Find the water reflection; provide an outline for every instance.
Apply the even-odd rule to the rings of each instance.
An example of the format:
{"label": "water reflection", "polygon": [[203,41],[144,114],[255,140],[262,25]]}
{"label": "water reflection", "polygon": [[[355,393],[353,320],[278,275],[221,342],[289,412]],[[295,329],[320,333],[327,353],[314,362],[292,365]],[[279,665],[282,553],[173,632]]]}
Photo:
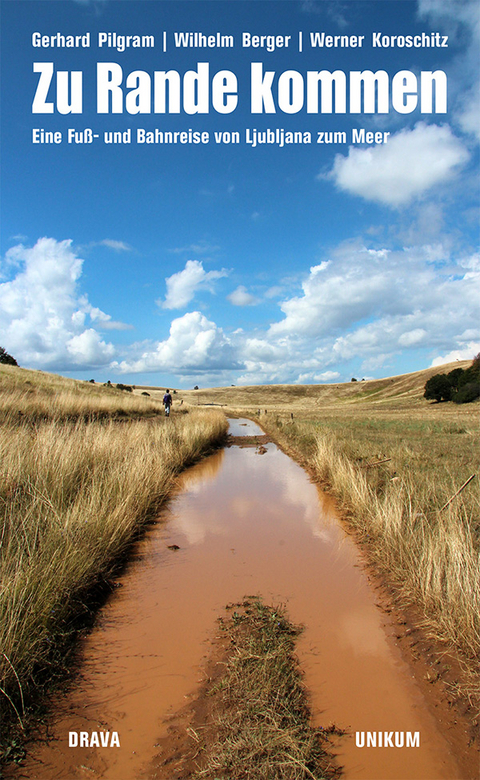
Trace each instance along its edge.
{"label": "water reflection", "polygon": [[264,435],[264,431],[254,421],[243,419],[235,419],[233,418],[229,420],[229,434],[233,436],[243,436]]}
{"label": "water reflection", "polygon": [[225,453],[225,450],[221,449],[188,470],[181,473],[178,478],[178,482],[180,491],[184,491],[199,492],[202,488],[202,483],[213,480],[216,476],[222,465]]}

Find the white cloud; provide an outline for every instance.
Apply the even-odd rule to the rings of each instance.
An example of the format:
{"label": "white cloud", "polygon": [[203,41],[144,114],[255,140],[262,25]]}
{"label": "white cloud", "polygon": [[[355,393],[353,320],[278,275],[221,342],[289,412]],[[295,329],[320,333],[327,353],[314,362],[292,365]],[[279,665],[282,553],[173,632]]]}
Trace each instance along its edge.
{"label": "white cloud", "polygon": [[105,344],[96,330],[90,328],[77,335],[70,338],[66,344],[68,352],[73,358],[75,364],[86,364],[94,366],[99,363],[104,364],[113,358],[115,354],[115,349],[112,344]]}
{"label": "white cloud", "polygon": [[449,35],[449,44],[459,52],[450,64],[449,81],[450,92],[453,98],[453,119],[463,132],[475,136],[480,141],[480,85],[478,81],[478,54],[480,43],[480,12],[478,0],[419,0],[418,11],[420,17],[428,19],[432,27],[440,30]]}
{"label": "white cloud", "polygon": [[211,244],[205,241],[199,241],[199,242],[190,244],[186,246],[181,247],[177,247],[171,250],[170,251],[176,254],[181,254],[186,252],[196,254],[211,254],[217,252],[220,248],[220,246]]}
{"label": "white cloud", "polygon": [[265,298],[269,299],[281,296],[284,292],[284,288],[278,285],[274,285],[266,290],[265,294]]}
{"label": "white cloud", "polygon": [[[172,321],[168,338],[144,349],[140,357],[114,364],[123,373],[131,372],[136,373],[140,372],[169,371],[185,374],[198,373],[235,369],[239,367],[232,344],[220,328],[198,311],[194,311]],[[139,350],[133,345],[132,352]]]}
{"label": "white cloud", "polygon": [[480,140],[480,82],[477,82],[472,89],[464,94],[460,102],[460,107],[457,116],[457,121],[462,130],[466,133],[476,136],[477,140]]}
{"label": "white cloud", "polygon": [[315,374],[313,378],[317,381],[330,383],[335,381],[334,380],[340,378],[340,373],[337,371],[326,371],[319,374]]}
{"label": "white cloud", "polygon": [[228,275],[226,268],[219,271],[212,271],[206,272],[201,261],[195,260],[189,260],[182,271],[176,273],[166,279],[167,293],[164,301],[157,300],[157,304],[166,309],[177,309],[184,308],[194,297],[198,289],[205,289],[213,293],[215,281]]}
{"label": "white cloud", "polygon": [[339,328],[345,327],[367,316],[385,300],[388,289],[395,283],[389,270],[391,263],[385,261],[383,253],[370,255],[363,246],[347,244],[338,250],[334,261],[324,262],[311,268],[308,276],[302,284],[302,294],[283,301],[280,306],[286,318],[270,326],[271,335],[290,334],[316,336],[332,333]]}
{"label": "white cloud", "polygon": [[480,340],[472,341],[468,343],[460,349],[455,349],[442,356],[438,356],[431,362],[431,366],[434,367],[459,360],[472,360],[476,355],[480,353]]}
{"label": "white cloud", "polygon": [[91,306],[87,297],[78,295],[78,281],[81,277],[83,260],[71,249],[71,240],[59,241],[49,238],[41,238],[32,249],[19,244],[8,251],[5,260],[7,269],[13,267],[17,270],[14,278],[0,285],[0,327],[5,345],[16,357],[21,364],[33,367],[70,369],[81,367],[94,367],[108,364],[115,353],[113,345],[105,342],[93,327],[86,327],[88,320],[112,327],[111,317],[100,310]]}
{"label": "white cloud", "polygon": [[303,282],[301,291],[280,303],[285,318],[272,324],[264,334],[246,334],[236,348],[245,361],[246,371],[239,379],[239,384],[282,382],[335,381],[350,361],[361,361],[361,371],[373,371],[392,364],[393,358],[408,350],[451,350],[480,339],[480,268],[476,254],[453,260],[447,241],[433,245],[415,246],[394,251],[385,247],[367,248],[358,243],[346,242],[331,253],[329,261],[312,267]]}
{"label": "white cloud", "polygon": [[271,363],[281,362],[289,358],[289,351],[285,342],[280,339],[272,341],[265,338],[248,337],[245,341],[242,352],[242,354],[246,361],[252,361],[261,362],[266,364]]}
{"label": "white cloud", "polygon": [[[266,328],[245,328],[229,333],[199,311],[191,311],[173,320],[167,337],[157,342],[146,342],[117,348],[103,339],[101,332],[122,326],[78,292],[83,263],[68,241],[58,242],[53,239],[40,239],[34,247],[14,246],[7,254],[3,270],[9,280],[0,285],[0,325],[4,347],[23,365],[63,371],[83,367],[102,367],[130,374],[153,372],[173,374],[191,384],[261,384],[291,382],[330,382],[392,367],[397,356],[410,350],[441,362],[458,357],[470,357],[480,350],[480,257],[475,254],[461,256],[448,235],[433,244],[415,245],[397,249],[375,243],[367,247],[359,241],[343,242],[327,258],[308,269],[300,286],[292,279],[289,296],[279,302],[278,320]],[[200,270],[195,283],[204,283],[206,274],[200,262]],[[185,294],[180,285],[173,293]]]}
{"label": "white cloud", "polygon": [[368,200],[394,207],[403,206],[435,186],[446,182],[453,178],[459,168],[467,162],[470,155],[459,139],[455,137],[448,125],[428,125],[420,121],[412,130],[406,128],[391,136],[387,143],[371,148],[357,148],[351,146],[347,157],[339,154],[335,156],[333,168],[329,176],[340,189]]}
{"label": "white cloud", "polygon": [[425,338],[427,334],[426,330],[422,328],[417,328],[412,330],[404,332],[399,336],[398,341],[399,345],[402,346],[408,347],[420,344]]}
{"label": "white cloud", "polygon": [[246,287],[240,284],[232,293],[227,296],[227,298],[233,305],[242,307],[255,305],[259,303],[258,299],[247,291]]}
{"label": "white cloud", "polygon": [[472,34],[473,41],[480,41],[480,15],[478,5],[478,0],[418,0],[418,11],[421,18],[430,17],[437,23],[442,22],[451,28],[453,23],[462,23],[468,26]]}
{"label": "white cloud", "polygon": [[99,241],[100,245],[106,246],[116,251],[131,251],[131,247],[127,244],[125,242],[111,239],[106,239]]}

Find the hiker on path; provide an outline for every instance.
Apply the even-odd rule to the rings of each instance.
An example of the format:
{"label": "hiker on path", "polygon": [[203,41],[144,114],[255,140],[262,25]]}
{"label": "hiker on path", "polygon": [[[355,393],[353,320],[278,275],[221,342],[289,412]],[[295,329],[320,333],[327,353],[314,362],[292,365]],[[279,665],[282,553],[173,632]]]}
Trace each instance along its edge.
{"label": "hiker on path", "polygon": [[170,408],[172,404],[172,397],[169,391],[169,389],[166,389],[165,394],[163,398],[163,402],[165,409],[165,415],[168,417],[170,413]]}

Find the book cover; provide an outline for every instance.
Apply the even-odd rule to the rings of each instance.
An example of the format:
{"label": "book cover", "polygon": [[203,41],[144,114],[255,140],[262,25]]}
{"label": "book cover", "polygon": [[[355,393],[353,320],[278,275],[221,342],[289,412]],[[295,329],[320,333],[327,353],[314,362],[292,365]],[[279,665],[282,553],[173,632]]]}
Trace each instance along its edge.
{"label": "book cover", "polygon": [[[479,9],[476,0],[237,0],[2,0],[1,222],[0,343],[21,366],[102,383],[181,388],[255,385],[336,383],[398,375],[456,360],[470,359],[480,351],[478,276]],[[99,776],[109,776],[100,759],[94,767]]]}

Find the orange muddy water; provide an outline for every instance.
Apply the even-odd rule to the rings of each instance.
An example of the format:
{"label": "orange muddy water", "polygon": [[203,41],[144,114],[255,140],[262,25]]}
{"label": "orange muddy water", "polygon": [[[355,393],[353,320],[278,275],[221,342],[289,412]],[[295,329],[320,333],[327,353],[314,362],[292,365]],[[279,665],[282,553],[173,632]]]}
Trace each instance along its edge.
{"label": "orange muddy water", "polygon": [[[57,704],[51,729],[52,741],[34,747],[18,777],[42,780],[76,780],[80,778],[104,778],[108,780],[133,780],[153,778],[152,762],[159,737],[166,735],[168,716],[180,709],[198,684],[209,638],[216,634],[215,622],[227,603],[240,600],[246,594],[261,594],[267,603],[286,603],[291,620],[306,627],[297,646],[317,725],[334,723],[349,732],[337,742],[338,763],[344,766],[345,780],[451,780],[462,777],[409,669],[403,661],[385,617],[375,605],[375,595],[362,568],[358,551],[336,518],[332,502],[311,483],[304,471],[271,443],[261,455],[254,447],[234,446],[220,451],[182,475],[181,489],[162,516],[164,522],[147,530],[121,580],[122,587],[116,590],[101,611],[95,629],[83,643],[84,660],[75,689]],[[355,747],[355,732],[419,732],[420,747]],[[68,747],[70,731],[117,731],[121,747]],[[253,422],[231,421],[231,433],[237,436],[263,433]]]}

